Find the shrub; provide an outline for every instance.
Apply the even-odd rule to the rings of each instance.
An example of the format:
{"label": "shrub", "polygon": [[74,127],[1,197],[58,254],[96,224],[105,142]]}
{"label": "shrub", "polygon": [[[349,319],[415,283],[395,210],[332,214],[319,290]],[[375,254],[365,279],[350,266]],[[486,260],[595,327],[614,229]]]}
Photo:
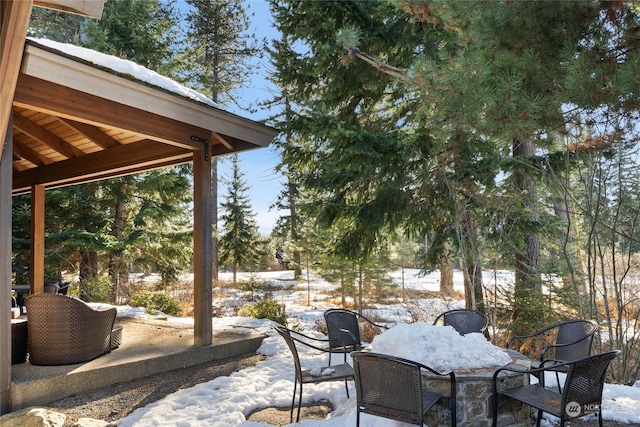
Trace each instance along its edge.
{"label": "shrub", "polygon": [[259,319],[268,319],[285,326],[287,325],[287,318],[284,305],[278,303],[270,297],[268,297],[263,300],[256,303],[254,305],[246,304],[239,310],[238,314],[241,316],[258,318]]}
{"label": "shrub", "polygon": [[171,316],[179,316],[181,312],[178,302],[173,298],[161,292],[155,292],[142,290],[133,294],[130,299],[130,304],[135,307],[145,307],[149,313],[153,314],[156,310]]}
{"label": "shrub", "polygon": [[113,286],[108,277],[104,276],[96,276],[86,281],[81,282],[76,286],[73,284],[67,292],[71,296],[77,296],[85,302],[98,302],[109,303],[113,301]]}

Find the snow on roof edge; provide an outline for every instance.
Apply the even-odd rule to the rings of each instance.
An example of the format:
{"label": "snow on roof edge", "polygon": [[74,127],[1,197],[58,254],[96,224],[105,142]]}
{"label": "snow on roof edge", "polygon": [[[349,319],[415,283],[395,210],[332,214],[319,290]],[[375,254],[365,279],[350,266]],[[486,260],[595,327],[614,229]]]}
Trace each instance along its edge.
{"label": "snow on roof edge", "polygon": [[130,61],[75,45],[57,42],[48,39],[27,37],[27,40],[41,46],[58,51],[68,56],[82,60],[92,64],[112,70],[117,73],[131,76],[135,79],[178,95],[222,110],[222,107],[206,96],[173,80],[145,67]]}

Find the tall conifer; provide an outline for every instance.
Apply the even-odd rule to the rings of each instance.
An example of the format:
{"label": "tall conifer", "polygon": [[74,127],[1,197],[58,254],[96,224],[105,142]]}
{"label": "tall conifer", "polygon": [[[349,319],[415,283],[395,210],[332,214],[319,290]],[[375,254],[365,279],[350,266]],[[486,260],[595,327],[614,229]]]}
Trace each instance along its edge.
{"label": "tall conifer", "polygon": [[240,166],[240,161],[237,154],[231,157],[231,175],[227,180],[227,193],[221,206],[224,212],[221,218],[223,225],[223,232],[219,242],[220,248],[220,264],[231,266],[233,273],[233,284],[237,284],[237,272],[239,267],[246,266],[252,263],[257,263],[260,257],[260,241],[258,237],[257,226],[247,193],[248,187]]}

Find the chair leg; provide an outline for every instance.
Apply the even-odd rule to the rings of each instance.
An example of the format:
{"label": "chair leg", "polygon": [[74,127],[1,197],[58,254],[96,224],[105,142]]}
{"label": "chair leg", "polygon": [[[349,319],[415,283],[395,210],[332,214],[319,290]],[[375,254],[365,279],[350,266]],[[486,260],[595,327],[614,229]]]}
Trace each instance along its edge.
{"label": "chair leg", "polygon": [[[536,427],[540,427],[541,420],[543,411],[542,410],[538,410],[537,418],[536,423]],[[562,423],[564,418],[561,418],[561,423]]]}
{"label": "chair leg", "polygon": [[303,386],[301,382],[300,387],[299,401],[298,404],[297,415],[296,422],[299,422],[301,409],[302,396],[303,390]]}
{"label": "chair leg", "polygon": [[347,398],[351,397],[349,396],[348,383],[348,379],[345,378],[345,386]]}
{"label": "chair leg", "polygon": [[601,405],[598,412],[599,426],[599,427],[603,427],[603,425],[602,410]]}
{"label": "chair leg", "polygon": [[[492,405],[493,405],[492,409],[493,417],[492,423],[492,427],[497,427],[498,411],[498,398],[497,387],[495,382],[495,380],[493,384]],[[452,418],[452,423],[453,421],[453,416]]]}
{"label": "chair leg", "polygon": [[356,408],[356,427],[359,427],[360,423],[360,412],[358,408]]}
{"label": "chair leg", "polygon": [[294,384],[294,388],[292,401],[290,415],[290,423],[293,423],[293,412],[295,405],[295,399],[297,388],[297,380],[295,380]]}
{"label": "chair leg", "polygon": [[559,378],[559,374],[557,371],[555,372],[558,388],[558,392],[561,393],[562,393],[562,389]]}

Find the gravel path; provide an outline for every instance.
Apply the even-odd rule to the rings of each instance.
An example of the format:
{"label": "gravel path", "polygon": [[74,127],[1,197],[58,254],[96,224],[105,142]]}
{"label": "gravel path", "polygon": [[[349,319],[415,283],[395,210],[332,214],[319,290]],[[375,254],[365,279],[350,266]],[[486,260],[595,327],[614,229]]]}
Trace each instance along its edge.
{"label": "gravel path", "polygon": [[65,427],[70,426],[80,418],[92,418],[107,421],[115,421],[127,415],[137,408],[145,406],[181,389],[192,387],[200,383],[209,381],[220,376],[227,376],[235,372],[254,365],[265,357],[257,354],[247,354],[209,362],[150,376],[72,396],[53,402],[47,406],[67,415]]}

